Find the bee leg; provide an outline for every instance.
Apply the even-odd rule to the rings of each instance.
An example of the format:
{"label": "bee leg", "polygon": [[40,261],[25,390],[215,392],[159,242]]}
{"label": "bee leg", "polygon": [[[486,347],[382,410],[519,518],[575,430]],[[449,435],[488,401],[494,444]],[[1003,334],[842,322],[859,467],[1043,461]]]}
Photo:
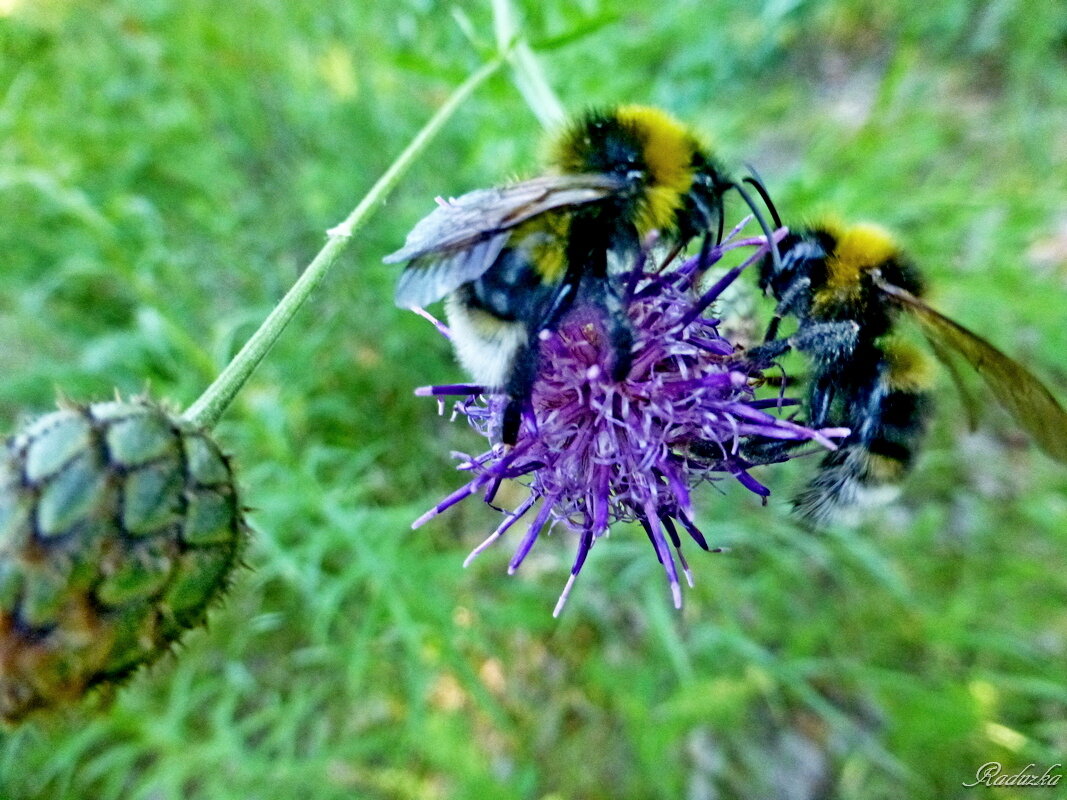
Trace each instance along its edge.
{"label": "bee leg", "polygon": [[617,382],[625,380],[632,366],[632,349],[634,341],[633,330],[626,312],[624,301],[607,282],[603,281],[596,284],[601,287],[601,296],[598,301],[605,313],[605,322],[607,333],[612,349],[612,379]]}
{"label": "bee leg", "polygon": [[821,373],[812,382],[809,394],[809,417],[808,424],[815,428],[824,427],[827,423],[836,392],[835,384],[831,377]]}
{"label": "bee leg", "polygon": [[716,464],[725,470],[731,464],[738,464],[746,468],[762,466],[781,462],[791,459],[799,449],[811,443],[806,441],[783,440],[765,436],[755,436],[749,438],[742,446],[737,456],[728,456],[724,454],[720,445],[703,441],[695,441],[688,446],[688,456],[705,464]]}
{"label": "bee leg", "polygon": [[821,427],[827,424],[837,387],[836,368],[849,361],[857,347],[860,326],[853,319],[832,322],[820,322],[804,324],[790,339],[794,348],[808,355],[816,363],[815,376],[812,381],[809,398],[809,424],[814,427]]}
{"label": "bee leg", "polygon": [[540,348],[542,332],[555,330],[560,321],[573,304],[581,274],[576,270],[568,270],[563,280],[548,299],[544,312],[539,315],[540,323],[527,329],[529,333],[527,341],[515,354],[510,374],[504,388],[508,401],[503,413],[501,437],[504,444],[513,445],[517,442],[523,413],[530,399],[537,376],[540,363]]}
{"label": "bee leg", "polygon": [[619,382],[623,381],[628,377],[632,367],[633,360],[632,356],[633,336],[632,330],[627,320],[611,316],[610,339],[614,356],[614,362],[612,368],[612,377],[614,381]]}
{"label": "bee leg", "polygon": [[816,363],[824,366],[837,364],[849,358],[855,349],[858,341],[859,325],[850,319],[844,321],[804,323],[792,336],[770,340],[742,352],[745,357],[760,366],[768,365],[789,350],[794,349],[804,353],[813,359]]}
{"label": "bee leg", "polygon": [[501,438],[503,443],[510,446],[517,442],[519,429],[521,422],[522,410],[523,402],[518,398],[510,396],[508,402],[504,410],[501,434]]}
{"label": "bee leg", "polygon": [[606,271],[592,273],[591,279],[583,285],[583,301],[587,301],[601,310],[606,334],[612,348],[611,376],[614,381],[623,381],[628,376],[632,365],[632,351],[634,336],[627,312],[628,300],[630,293],[628,286],[619,287],[615,281],[609,280]]}
{"label": "bee leg", "polygon": [[809,277],[805,276],[798,278],[791,283],[781,292],[779,301],[775,309],[774,314],[768,326],[764,341],[768,342],[776,338],[779,326],[783,318],[795,312],[797,304],[806,296],[810,289],[811,281]]}
{"label": "bee leg", "polygon": [[771,340],[745,350],[739,353],[761,368],[771,366],[774,361],[793,347],[789,338]]}
{"label": "bee leg", "polygon": [[519,348],[515,355],[510,374],[504,388],[508,400],[503,413],[501,433],[501,438],[504,444],[513,445],[517,443],[523,413],[530,398],[537,375],[539,364],[539,349],[540,340],[539,333],[534,333],[527,342]]}
{"label": "bee leg", "polygon": [[741,455],[750,466],[760,466],[784,461],[790,459],[796,449],[809,442],[789,441],[767,437],[753,437],[741,448]]}
{"label": "bee leg", "polygon": [[837,364],[849,358],[855,349],[859,340],[860,325],[852,319],[829,322],[810,322],[802,325],[788,340],[793,348],[810,356],[814,361],[828,365]]}

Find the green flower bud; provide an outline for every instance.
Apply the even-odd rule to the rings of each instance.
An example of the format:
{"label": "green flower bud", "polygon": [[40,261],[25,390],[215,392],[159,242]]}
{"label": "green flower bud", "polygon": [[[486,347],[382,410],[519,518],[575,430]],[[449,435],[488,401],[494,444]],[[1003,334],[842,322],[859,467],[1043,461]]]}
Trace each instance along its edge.
{"label": "green flower bud", "polygon": [[143,399],[64,407],[35,421],[7,440],[0,456],[0,719],[16,722],[33,710],[73,702],[94,686],[114,684],[160,656],[186,630],[203,623],[208,605],[221,595],[239,558],[246,530],[231,465],[207,432]]}

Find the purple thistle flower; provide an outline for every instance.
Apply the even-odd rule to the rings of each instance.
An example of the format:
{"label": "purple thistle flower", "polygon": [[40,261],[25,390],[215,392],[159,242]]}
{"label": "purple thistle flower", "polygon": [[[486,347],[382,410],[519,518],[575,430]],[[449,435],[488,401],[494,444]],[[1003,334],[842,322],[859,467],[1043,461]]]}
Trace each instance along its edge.
{"label": "purple thistle flower", "polygon": [[[648,273],[644,253],[627,279],[624,298],[635,337],[630,374],[623,382],[611,379],[612,348],[596,308],[576,307],[554,333],[543,332],[539,374],[514,447],[499,445],[498,434],[507,397],[475,385],[421,387],[415,394],[440,398],[459,395],[452,416],[461,415],[494,446],[477,457],[458,454],[470,480],[413,523],[414,529],[469,496],[480,493],[490,506],[503,480],[520,480],[530,493],[468,557],[464,566],[523,518],[535,512],[509,565],[509,575],[517,570],[542,532],[559,524],[579,534],[578,548],[569,579],[553,612],[558,616],[592,546],[616,522],[637,521],[644,529],[668,578],[675,606],[681,607],[679,567],[692,587],[692,575],[682,551],[682,530],[706,551],[710,546],[694,522],[691,492],[697,485],[730,476],[763,499],[770,491],[751,475],[743,446],[749,439],[813,441],[833,450],[831,439],[847,435],[848,429],[811,430],[767,411],[797,403],[783,398],[756,400],[753,391],[761,370],[718,333],[717,320],[703,315],[725,288],[767,250],[763,238],[733,240],[741,225],[720,245],[701,256]],[[729,250],[755,247],[754,253],[701,294],[695,289],[704,273]],[[448,329],[425,312],[418,310],[446,334]]]}

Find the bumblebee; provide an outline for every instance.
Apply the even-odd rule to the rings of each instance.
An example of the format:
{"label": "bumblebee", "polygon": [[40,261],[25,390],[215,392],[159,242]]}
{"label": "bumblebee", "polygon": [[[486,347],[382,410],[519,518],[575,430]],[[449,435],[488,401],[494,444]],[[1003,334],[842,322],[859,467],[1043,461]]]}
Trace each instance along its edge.
{"label": "bumblebee", "polygon": [[[945,364],[965,400],[973,422],[975,408],[952,358],[956,354],[972,366],[998,401],[1046,454],[1067,464],[1067,413],[1043,384],[1028,369],[973,332],[938,312],[923,300],[924,283],[916,267],[885,230],[871,224],[844,225],[830,222],[790,232],[781,242],[781,262],[761,261],[759,287],[778,301],[764,344],[755,348],[758,356],[773,358],[790,349],[803,353],[812,363],[807,402],[808,423],[812,426],[848,426],[852,431],[836,450],[825,456],[816,475],[794,501],[795,510],[808,521],[821,526],[877,489],[892,490],[911,466],[924,433],[931,406],[933,363],[927,354],[900,338],[895,325],[902,314],[916,320],[935,357]],[[778,326],[787,315],[797,320],[796,332],[779,339]]]}
{"label": "bumblebee", "polygon": [[[664,244],[680,248],[700,235],[709,247],[709,233],[716,225],[722,238],[724,193],[734,188],[752,208],[769,243],[772,231],[744,188],[725,174],[693,133],[661,110],[634,105],[586,113],[564,129],[551,146],[547,174],[501,187],[473,191],[453,200],[443,201],[410,232],[403,248],[384,258],[386,263],[408,262],[397,284],[395,300],[399,307],[420,307],[446,297],[446,310],[458,359],[475,381],[508,395],[500,435],[505,444],[514,444],[539,367],[540,335],[555,329],[576,301],[600,308],[614,358],[613,376],[620,381],[629,373],[633,335],[625,313],[620,282],[610,278],[632,262],[648,235],[655,230]],[[771,243],[772,262],[779,257]]]}

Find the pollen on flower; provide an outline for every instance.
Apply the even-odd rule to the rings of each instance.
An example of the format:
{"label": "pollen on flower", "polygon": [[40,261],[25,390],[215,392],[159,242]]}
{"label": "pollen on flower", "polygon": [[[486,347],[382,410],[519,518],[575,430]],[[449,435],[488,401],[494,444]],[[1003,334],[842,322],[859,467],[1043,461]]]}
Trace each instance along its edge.
{"label": "pollen on flower", "polygon": [[[701,484],[730,477],[764,499],[770,491],[748,471],[756,464],[745,445],[773,441],[815,442],[829,449],[848,429],[811,430],[769,412],[796,403],[783,398],[755,399],[755,389],[767,364],[757,364],[718,333],[718,320],[706,315],[719,294],[748,266],[766,253],[763,238],[737,240],[738,226],[724,242],[697,257],[646,272],[647,254],[643,254],[626,280],[624,303],[634,335],[631,372],[622,382],[612,378],[613,351],[598,309],[576,306],[555,331],[541,331],[540,371],[514,447],[499,444],[499,429],[507,398],[482,387],[467,385],[421,387],[418,396],[457,397],[452,416],[463,416],[491,445],[478,456],[459,454],[459,468],[470,480],[415,521],[415,528],[469,496],[480,494],[493,508],[499,487],[506,480],[520,481],[529,493],[515,508],[505,511],[499,526],[469,556],[465,565],[527,516],[531,518],[508,567],[514,574],[542,533],[558,525],[577,534],[578,543],[571,574],[553,614],[558,616],[592,547],[614,522],[636,522],[642,527],[666,573],[675,606],[681,607],[680,571],[692,586],[691,572],[681,549],[684,535],[706,551],[712,549],[694,519],[691,491]],[[697,288],[707,269],[737,247],[752,253],[704,292]],[[776,448],[776,460],[785,460],[795,450]]]}

